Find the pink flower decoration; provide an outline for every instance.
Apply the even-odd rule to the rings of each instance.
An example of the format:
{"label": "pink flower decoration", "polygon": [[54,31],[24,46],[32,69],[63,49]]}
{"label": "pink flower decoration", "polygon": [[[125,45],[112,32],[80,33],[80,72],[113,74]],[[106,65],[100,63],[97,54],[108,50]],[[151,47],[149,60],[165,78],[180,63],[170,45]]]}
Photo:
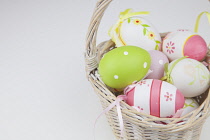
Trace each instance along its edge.
{"label": "pink flower decoration", "polygon": [[166,48],[167,50],[167,51],[169,54],[174,53],[175,47],[174,45],[176,44],[171,41],[168,43],[167,44]]}
{"label": "pink flower decoration", "polygon": [[141,111],[145,110],[139,106],[136,107]]}
{"label": "pink flower decoration", "polygon": [[166,116],[166,118],[173,118],[173,115],[169,115],[171,116]]}
{"label": "pink flower decoration", "polygon": [[188,29],[180,29],[176,31],[183,31],[181,32],[190,31]]}
{"label": "pink flower decoration", "polygon": [[146,82],[147,81],[143,80],[138,83],[141,85],[146,84]]}
{"label": "pink flower decoration", "polygon": [[166,98],[166,101],[170,101],[168,100],[172,101],[172,98],[173,94],[169,94],[169,92],[166,92],[166,95],[163,96]]}

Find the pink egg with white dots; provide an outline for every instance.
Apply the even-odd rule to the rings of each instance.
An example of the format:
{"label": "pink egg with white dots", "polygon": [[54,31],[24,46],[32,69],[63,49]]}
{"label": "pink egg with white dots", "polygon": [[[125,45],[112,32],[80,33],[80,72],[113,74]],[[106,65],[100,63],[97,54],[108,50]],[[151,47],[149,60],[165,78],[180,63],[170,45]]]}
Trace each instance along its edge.
{"label": "pink egg with white dots", "polygon": [[165,63],[169,63],[169,61],[166,55],[162,52],[155,50],[152,50],[148,51],[151,57],[151,61],[152,59],[150,69],[152,72],[145,78],[148,79],[161,79],[164,75],[164,65]]}
{"label": "pink egg with white dots", "polygon": [[138,109],[144,113],[152,115],[158,117],[170,117],[174,115],[177,111],[177,110],[181,109],[184,105],[185,100],[183,94],[174,86],[173,85],[166,82],[159,80],[151,79],[147,79],[139,82],[137,84],[128,86],[125,90],[126,100],[125,100],[128,105],[133,106]]}
{"label": "pink egg with white dots", "polygon": [[207,53],[208,49],[207,45],[204,39],[199,35],[191,31],[182,29],[170,33],[164,38],[162,48],[163,52],[166,54],[170,61],[186,56],[188,56],[188,58],[191,58],[199,61],[203,60]]}

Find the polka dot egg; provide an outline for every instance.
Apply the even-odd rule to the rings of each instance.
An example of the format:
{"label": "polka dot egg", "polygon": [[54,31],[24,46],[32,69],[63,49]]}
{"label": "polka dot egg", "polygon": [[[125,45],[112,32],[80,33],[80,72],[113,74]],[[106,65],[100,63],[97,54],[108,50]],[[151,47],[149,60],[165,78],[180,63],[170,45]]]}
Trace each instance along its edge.
{"label": "polka dot egg", "polygon": [[166,82],[159,80],[151,79],[148,79],[138,82],[135,86],[131,85],[129,89],[129,85],[125,90],[126,100],[125,100],[128,105],[133,106],[138,109],[142,112],[148,114],[158,117],[169,117],[173,115],[180,109],[184,106],[184,97],[182,93],[173,85]]}
{"label": "polka dot egg", "polygon": [[150,50],[149,53],[151,57],[152,61],[151,60],[151,65],[150,69],[152,72],[145,78],[150,79],[161,79],[164,75],[164,65],[165,63],[169,63],[167,56],[163,53],[159,51],[155,50]]}
{"label": "polka dot egg", "polygon": [[108,86],[117,89],[122,89],[131,84],[135,81],[138,81],[145,77],[145,76],[148,72],[149,68],[150,68],[151,60],[149,53],[145,50],[139,47],[133,46],[125,46],[117,48],[116,48],[110,51],[104,55],[99,64],[98,70],[101,78],[104,83]]}
{"label": "polka dot egg", "polygon": [[199,35],[195,33],[188,30],[178,30],[170,33],[164,38],[162,48],[164,53],[166,54],[170,61],[180,58],[184,56],[188,56],[190,58],[200,61],[206,56],[208,49],[207,45],[204,39]]}

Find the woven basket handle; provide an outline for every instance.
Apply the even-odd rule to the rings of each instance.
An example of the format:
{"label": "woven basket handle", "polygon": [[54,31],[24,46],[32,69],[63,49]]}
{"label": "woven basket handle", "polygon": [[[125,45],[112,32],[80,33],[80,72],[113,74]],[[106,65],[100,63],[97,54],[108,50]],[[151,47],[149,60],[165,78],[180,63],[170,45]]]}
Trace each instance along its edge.
{"label": "woven basket handle", "polygon": [[86,38],[86,50],[85,54],[86,66],[86,70],[87,74],[88,74],[98,66],[97,62],[96,49],[96,40],[98,28],[105,11],[112,0],[99,0],[97,3],[92,16],[88,30]]}

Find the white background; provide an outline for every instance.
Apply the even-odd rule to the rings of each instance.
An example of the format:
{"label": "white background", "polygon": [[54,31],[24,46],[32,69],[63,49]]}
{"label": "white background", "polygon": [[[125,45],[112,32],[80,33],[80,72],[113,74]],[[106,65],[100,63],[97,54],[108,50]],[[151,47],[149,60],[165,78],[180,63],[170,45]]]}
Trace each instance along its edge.
{"label": "white background", "polygon": [[[99,100],[85,76],[85,64],[83,54],[85,50],[85,37],[91,16],[96,3],[96,0],[18,0],[0,0],[0,140],[93,140],[93,125],[96,118],[102,110]],[[136,11],[150,11],[151,13],[148,18],[156,27],[161,32],[166,32],[182,28],[193,30],[196,17],[199,13],[206,10],[210,12],[210,3],[206,0],[122,0],[115,0],[108,8],[101,23],[98,35],[98,43],[105,40],[109,39],[107,32],[111,25],[115,23],[120,12],[128,8],[132,8]],[[114,140],[114,137],[109,127],[105,117],[103,115],[99,120],[96,126],[96,140]],[[207,18],[202,18],[202,23],[200,29],[200,34],[210,43],[210,27],[207,22]],[[201,136],[201,140],[205,140],[209,139],[210,119],[208,119],[203,128]]]}

